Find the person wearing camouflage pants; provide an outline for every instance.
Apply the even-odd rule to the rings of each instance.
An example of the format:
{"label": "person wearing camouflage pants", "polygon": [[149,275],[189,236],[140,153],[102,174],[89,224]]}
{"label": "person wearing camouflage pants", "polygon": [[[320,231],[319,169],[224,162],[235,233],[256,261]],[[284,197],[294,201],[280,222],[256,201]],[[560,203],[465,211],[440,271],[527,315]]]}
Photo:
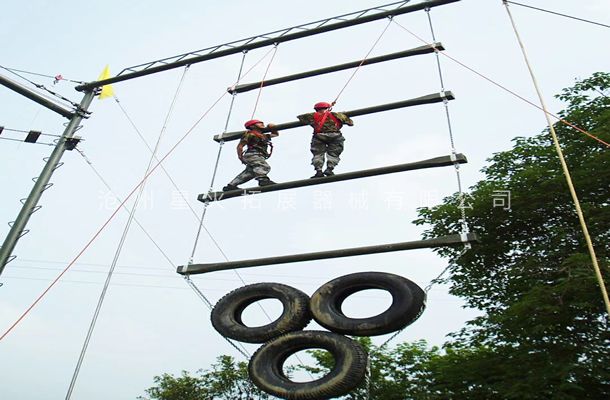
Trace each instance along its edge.
{"label": "person wearing camouflage pants", "polygon": [[[344,143],[345,139],[340,130],[343,125],[353,126],[353,121],[343,113],[334,112],[330,112],[331,104],[324,102],[319,102],[314,105],[315,113],[304,114],[296,117],[302,122],[312,126],[314,129],[313,136],[311,141],[310,150],[313,156],[311,163],[314,167],[316,174],[310,178],[317,178],[334,175],[333,171],[340,160],[340,156],[344,149]],[[326,170],[322,171],[326,160]]]}
{"label": "person wearing camouflage pants", "polygon": [[[257,120],[250,120],[245,123],[245,126],[248,130],[242,137],[237,147],[237,155],[241,162],[246,165],[245,169],[223,188],[223,191],[236,190],[241,189],[237,186],[254,178],[258,181],[259,186],[266,186],[276,183],[269,179],[267,175],[271,169],[266,160],[272,155],[268,150],[271,145],[271,138],[279,135],[272,124],[268,124],[267,128],[273,129],[270,134],[263,134],[262,131],[265,127],[264,122]],[[245,152],[243,150],[244,146],[248,147]]]}

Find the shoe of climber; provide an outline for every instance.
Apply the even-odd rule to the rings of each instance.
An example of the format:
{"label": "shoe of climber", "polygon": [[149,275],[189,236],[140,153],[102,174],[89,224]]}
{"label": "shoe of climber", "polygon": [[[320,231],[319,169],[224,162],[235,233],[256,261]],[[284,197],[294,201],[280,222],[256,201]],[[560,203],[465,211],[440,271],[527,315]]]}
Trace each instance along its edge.
{"label": "shoe of climber", "polygon": [[267,177],[263,177],[265,178],[260,178],[258,181],[258,185],[261,186],[266,186],[275,184],[275,182],[271,180]]}
{"label": "shoe of climber", "polygon": [[327,168],[324,172],[323,174],[326,176],[331,176],[335,175],[332,168]]}
{"label": "shoe of climber", "polygon": [[314,175],[309,178],[319,178],[324,177],[324,173],[320,170],[316,170],[316,171],[315,175]]}
{"label": "shoe of climber", "polygon": [[241,190],[238,186],[229,184],[222,188],[223,192],[235,190]]}

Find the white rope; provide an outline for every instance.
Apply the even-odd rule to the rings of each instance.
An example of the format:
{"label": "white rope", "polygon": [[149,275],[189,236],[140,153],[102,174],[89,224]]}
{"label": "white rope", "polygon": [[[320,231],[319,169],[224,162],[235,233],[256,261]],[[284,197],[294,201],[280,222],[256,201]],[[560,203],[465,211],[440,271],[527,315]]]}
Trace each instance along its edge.
{"label": "white rope", "polygon": [[[76,365],[66,396],[66,400],[70,400],[87,350],[109,286],[114,270],[115,269],[132,222],[135,216],[136,211],[147,182],[143,182],[139,189],[120,240],[100,296],[91,322]],[[174,108],[175,103],[183,83],[188,67],[187,65],[182,75],[177,89],[165,119],[164,124],[160,132],[152,155],[149,160],[144,176],[146,177],[150,172],[162,138],[165,132]]]}

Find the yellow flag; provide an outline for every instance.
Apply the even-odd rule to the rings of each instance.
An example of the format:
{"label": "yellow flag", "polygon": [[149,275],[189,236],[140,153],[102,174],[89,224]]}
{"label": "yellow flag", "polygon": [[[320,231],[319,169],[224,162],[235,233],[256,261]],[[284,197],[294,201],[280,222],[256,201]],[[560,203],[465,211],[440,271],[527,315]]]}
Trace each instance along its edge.
{"label": "yellow flag", "polygon": [[[103,85],[100,93],[98,99],[102,100],[103,99],[114,96],[114,90],[111,84],[107,85]],[[106,66],[100,75],[98,79],[98,81],[107,79],[111,77],[110,70],[108,65],[106,65]]]}

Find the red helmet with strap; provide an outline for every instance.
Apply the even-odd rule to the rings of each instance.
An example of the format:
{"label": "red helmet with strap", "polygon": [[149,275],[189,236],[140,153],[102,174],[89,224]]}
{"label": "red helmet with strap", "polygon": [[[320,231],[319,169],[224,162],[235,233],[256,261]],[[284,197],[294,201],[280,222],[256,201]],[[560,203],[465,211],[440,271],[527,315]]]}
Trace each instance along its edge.
{"label": "red helmet with strap", "polygon": [[245,122],[244,126],[247,130],[248,129],[252,126],[259,123],[263,123],[263,121],[258,120],[254,119],[252,120],[248,120],[250,121]]}
{"label": "red helmet with strap", "polygon": [[314,109],[319,110],[317,109],[330,108],[331,106],[331,104],[326,102],[319,102],[314,105]]}

